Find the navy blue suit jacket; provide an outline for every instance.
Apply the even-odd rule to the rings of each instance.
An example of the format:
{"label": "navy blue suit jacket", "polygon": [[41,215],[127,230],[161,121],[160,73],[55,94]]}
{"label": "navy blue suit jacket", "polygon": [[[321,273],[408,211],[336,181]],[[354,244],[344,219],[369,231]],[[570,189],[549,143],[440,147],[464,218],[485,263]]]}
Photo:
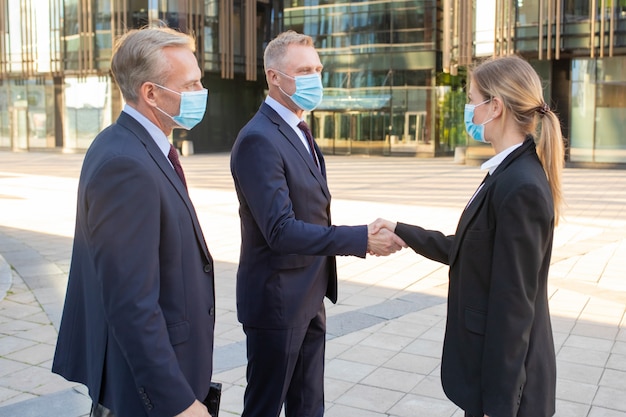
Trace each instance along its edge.
{"label": "navy blue suit jacket", "polygon": [[461,408],[471,414],[508,417],[549,417],[555,413],[556,363],[547,294],[547,284],[554,230],[554,210],[552,197],[545,173],[538,158],[532,138],[528,138],[521,147],[512,152],[486,180],[483,187],[462,214],[455,235],[445,236],[439,232],[399,223],[395,231],[415,251],[431,259],[450,265],[447,321],[441,369],[442,384],[446,395]]}
{"label": "navy blue suit jacket", "polygon": [[203,400],[208,392],[211,379],[214,319],[214,296],[213,263],[187,191],[166,158],[144,128],[128,114],[122,113],[117,121],[98,135],[85,156],[79,183],[75,236],[66,298],[52,371],[86,385],[93,400],[112,410],[116,417],[172,417],[190,406],[195,399]]}
{"label": "navy blue suit jacket", "polygon": [[263,103],[257,113],[240,132],[233,147],[231,157],[231,169],[240,205],[242,243],[237,279],[237,307],[239,320],[245,325],[262,328],[283,329],[305,324],[320,310],[325,294],[334,303],[337,299],[337,279],[335,255],[352,255],[365,257],[367,245],[367,226],[332,226],[330,211],[331,195],[327,186],[325,161],[318,147],[314,147],[320,163],[320,170],[296,133],[269,105]]}

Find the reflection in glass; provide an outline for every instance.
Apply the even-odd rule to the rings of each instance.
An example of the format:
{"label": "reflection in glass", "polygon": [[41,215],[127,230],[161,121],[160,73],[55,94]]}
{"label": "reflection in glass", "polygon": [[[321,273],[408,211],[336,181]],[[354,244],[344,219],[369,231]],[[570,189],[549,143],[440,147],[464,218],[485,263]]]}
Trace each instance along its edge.
{"label": "reflection in glass", "polygon": [[65,120],[64,127],[65,147],[71,149],[87,149],[98,133],[111,123],[111,113],[110,92],[111,84],[108,78],[91,77],[83,78],[66,77],[65,102]]}
{"label": "reflection in glass", "polygon": [[434,134],[432,118],[423,116],[434,111],[432,80],[436,65],[436,2],[432,0],[412,0],[364,2],[320,3],[314,1],[294,0],[284,10],[285,27],[312,36],[324,66],[323,78],[325,96],[314,117],[319,126],[314,133],[325,150],[332,153],[371,153],[378,154],[400,152],[418,153],[422,151],[433,154],[436,148],[430,136]]}
{"label": "reflection in glass", "polygon": [[626,162],[626,138],[623,134],[623,128],[626,124],[626,58],[622,57],[595,59],[580,59],[572,61],[572,102],[570,156],[572,161],[589,162]]}

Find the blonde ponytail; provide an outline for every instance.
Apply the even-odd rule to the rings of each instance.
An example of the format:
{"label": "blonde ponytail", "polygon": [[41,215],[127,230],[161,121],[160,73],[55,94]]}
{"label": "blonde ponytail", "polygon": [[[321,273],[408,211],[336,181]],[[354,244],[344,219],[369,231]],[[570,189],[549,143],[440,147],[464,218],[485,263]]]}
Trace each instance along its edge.
{"label": "blonde ponytail", "polygon": [[549,110],[541,115],[541,127],[538,139],[536,142],[538,155],[548,179],[553,198],[555,217],[555,225],[558,225],[561,214],[561,208],[563,204],[563,196],[561,186],[561,174],[564,163],[564,145],[559,120],[554,112]]}

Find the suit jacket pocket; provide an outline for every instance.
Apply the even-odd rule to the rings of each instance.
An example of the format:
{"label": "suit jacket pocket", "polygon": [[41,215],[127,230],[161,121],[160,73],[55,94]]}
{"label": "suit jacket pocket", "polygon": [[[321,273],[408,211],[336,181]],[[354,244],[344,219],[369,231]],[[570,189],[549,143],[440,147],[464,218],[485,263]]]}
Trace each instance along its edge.
{"label": "suit jacket pocket", "polygon": [[185,321],[177,323],[168,325],[167,329],[168,331],[170,342],[173,346],[184,342],[188,340],[190,332],[190,327],[189,322]]}
{"label": "suit jacket pocket", "polygon": [[271,257],[270,262],[272,268],[275,269],[282,270],[302,268],[306,267],[312,264],[317,256],[299,255],[292,254],[290,255],[276,255]]}
{"label": "suit jacket pocket", "polygon": [[466,307],[465,312],[465,323],[466,329],[472,332],[477,334],[484,335],[486,328],[486,321],[487,317],[485,312],[472,309],[473,308]]}

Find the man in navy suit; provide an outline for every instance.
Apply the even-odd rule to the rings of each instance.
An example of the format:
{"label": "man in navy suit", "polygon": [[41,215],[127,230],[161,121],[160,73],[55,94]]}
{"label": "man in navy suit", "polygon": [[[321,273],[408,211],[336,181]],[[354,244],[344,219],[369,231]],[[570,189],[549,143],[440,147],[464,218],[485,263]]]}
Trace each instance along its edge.
{"label": "man in navy suit", "polygon": [[127,103],[117,121],[97,136],[85,156],[79,183],[75,236],[66,298],[52,370],[70,380],[85,384],[93,401],[91,416],[140,417],[210,417],[202,401],[207,397],[211,379],[215,306],[213,263],[186,187],[176,151],[166,138],[175,127],[191,128],[203,118],[208,94],[200,82],[201,74],[194,53],[194,39],[169,28],[148,28],[130,31],[118,43],[111,62],[112,72]]}
{"label": "man in navy suit", "polygon": [[302,120],[303,113],[314,109],[322,99],[321,62],[310,37],[289,30],[271,41],[265,50],[264,61],[269,94],[257,113],[239,133],[231,154],[231,169],[240,205],[242,244],[237,280],[237,311],[247,337],[247,383],[242,417],[278,417],[284,403],[286,417],[318,417],[324,414],[323,380],[326,319],[323,300],[326,295],[333,303],[337,300],[336,254],[365,257],[367,252],[385,255],[400,249],[404,243],[387,229],[375,235],[369,233],[368,226],[332,226],[330,214],[331,196],[327,186],[324,158]]}

